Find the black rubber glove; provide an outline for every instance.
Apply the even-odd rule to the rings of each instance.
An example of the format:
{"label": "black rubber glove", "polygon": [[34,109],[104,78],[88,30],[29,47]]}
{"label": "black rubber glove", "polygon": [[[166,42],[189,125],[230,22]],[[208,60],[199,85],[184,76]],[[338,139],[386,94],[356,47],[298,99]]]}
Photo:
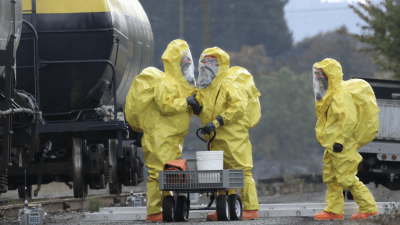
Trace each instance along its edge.
{"label": "black rubber glove", "polygon": [[197,94],[193,94],[193,95],[188,97],[186,100],[187,100],[187,104],[191,106],[194,114],[197,115],[199,115],[202,109],[202,105],[201,107],[195,97],[196,95]]}
{"label": "black rubber glove", "polygon": [[201,132],[204,136],[204,134],[210,135],[211,133],[211,132],[215,131],[216,127],[215,126],[211,121],[210,123],[206,124],[203,128]]}
{"label": "black rubber glove", "polygon": [[195,97],[197,95],[195,94],[194,94],[190,96],[185,100],[187,100],[187,104],[193,107],[198,106],[199,106],[199,104]]}
{"label": "black rubber glove", "polygon": [[343,146],[341,144],[337,143],[335,143],[333,147],[333,152],[338,153],[342,152],[343,148]]}
{"label": "black rubber glove", "polygon": [[199,115],[202,109],[202,106],[198,105],[199,106],[192,106],[193,113],[196,115]]}

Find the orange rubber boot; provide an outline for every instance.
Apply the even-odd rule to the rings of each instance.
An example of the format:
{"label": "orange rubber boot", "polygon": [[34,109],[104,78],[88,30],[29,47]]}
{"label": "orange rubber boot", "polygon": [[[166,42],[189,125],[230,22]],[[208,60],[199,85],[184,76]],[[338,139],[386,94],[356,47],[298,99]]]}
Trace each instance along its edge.
{"label": "orange rubber boot", "polygon": [[217,216],[217,212],[216,211],[212,213],[208,213],[207,216],[207,220],[210,221],[217,221],[218,220]]}
{"label": "orange rubber boot", "polygon": [[243,220],[255,220],[259,219],[259,217],[258,210],[243,210],[242,219]]}
{"label": "orange rubber boot", "polygon": [[365,213],[359,212],[356,214],[352,215],[350,219],[353,220],[363,220],[375,215],[379,214],[379,212],[371,213]]}
{"label": "orange rubber boot", "polygon": [[146,221],[159,222],[163,222],[163,218],[162,213],[158,213],[158,214],[147,215]]}
{"label": "orange rubber boot", "polygon": [[336,214],[325,211],[322,212],[317,214],[314,217],[315,220],[343,220],[344,218],[343,214],[337,215]]}

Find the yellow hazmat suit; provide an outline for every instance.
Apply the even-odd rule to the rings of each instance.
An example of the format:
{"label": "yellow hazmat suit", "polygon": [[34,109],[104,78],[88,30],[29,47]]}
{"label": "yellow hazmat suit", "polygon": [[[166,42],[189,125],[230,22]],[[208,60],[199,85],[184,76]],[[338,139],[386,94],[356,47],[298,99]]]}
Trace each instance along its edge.
{"label": "yellow hazmat suit", "polygon": [[157,214],[162,212],[162,201],[164,196],[172,194],[169,192],[161,192],[159,189],[159,171],[162,171],[165,163],[180,158],[182,154],[182,147],[184,138],[188,132],[191,115],[191,108],[187,104],[186,98],[191,95],[194,89],[189,83],[194,82],[194,76],[182,74],[181,66],[184,54],[188,56],[189,62],[193,63],[187,43],[181,40],[175,40],[170,43],[167,48],[162,57],[164,62],[165,74],[156,68],[150,67],[143,70],[141,74],[137,76],[132,84],[127,98],[125,110],[126,118],[131,127],[136,131],[143,132],[142,144],[145,163],[149,170],[149,175],[147,183],[147,215]]}
{"label": "yellow hazmat suit", "polygon": [[[342,69],[340,63],[332,59],[326,59],[321,62],[315,63],[313,67],[314,71],[322,69],[323,75],[318,75],[314,72],[314,90],[316,97],[316,105],[315,107],[318,120],[315,128],[318,141],[325,149],[323,161],[323,180],[327,187],[326,201],[327,205],[324,211],[336,214],[336,215],[343,214],[343,208],[344,204],[343,189],[350,191],[359,207],[360,212],[367,213],[373,213],[378,211],[375,201],[369,190],[356,176],[358,166],[362,159],[357,150],[364,145],[370,142],[377,135],[379,128],[379,121],[378,114],[380,110],[377,106],[374,92],[368,83],[362,80],[354,79],[347,81],[342,81]],[[317,86],[320,86],[316,80],[323,76],[325,76],[327,81],[327,89],[323,91]],[[332,147],[336,144],[341,144],[343,148],[342,152],[334,152]]]}
{"label": "yellow hazmat suit", "polygon": [[[216,128],[217,135],[211,145],[211,150],[224,150],[224,169],[244,169],[245,179],[244,189],[241,190],[242,203],[244,204],[244,210],[258,210],[259,207],[255,184],[252,175],[251,170],[253,166],[252,153],[252,147],[249,138],[248,130],[257,124],[261,116],[261,112],[258,97],[260,94],[256,88],[251,74],[243,68],[237,67],[229,68],[229,55],[217,47],[207,49],[201,54],[199,69],[203,67],[202,63],[210,64],[206,59],[216,58],[219,63],[212,63],[208,71],[214,70],[218,73],[210,73],[205,79],[200,71],[198,83],[200,88],[196,97],[203,108],[199,115],[204,126],[212,121]],[[217,115],[222,118],[224,125],[220,126],[216,119]],[[205,139],[209,140],[210,138],[207,134]]]}

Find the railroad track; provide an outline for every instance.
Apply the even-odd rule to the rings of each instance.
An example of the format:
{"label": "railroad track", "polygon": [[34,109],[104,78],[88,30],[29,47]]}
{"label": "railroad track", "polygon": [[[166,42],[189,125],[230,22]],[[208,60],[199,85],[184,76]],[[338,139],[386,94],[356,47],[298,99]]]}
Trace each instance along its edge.
{"label": "railroad track", "polygon": [[[43,200],[38,199],[40,201],[34,200],[35,201],[30,200],[28,204],[41,204],[44,211],[48,213],[51,213],[68,210],[74,211],[75,210],[82,210],[88,207],[88,199],[99,198],[103,200],[105,206],[112,206],[125,205],[126,199],[131,193],[124,193],[119,195],[108,194],[102,195],[93,195],[86,198],[74,198],[70,196],[66,197],[59,197],[55,199]],[[0,217],[17,217],[19,210],[23,208],[25,204],[20,204],[6,205],[0,206]],[[5,204],[8,202],[14,200],[9,199],[5,200],[2,200],[1,203]]]}

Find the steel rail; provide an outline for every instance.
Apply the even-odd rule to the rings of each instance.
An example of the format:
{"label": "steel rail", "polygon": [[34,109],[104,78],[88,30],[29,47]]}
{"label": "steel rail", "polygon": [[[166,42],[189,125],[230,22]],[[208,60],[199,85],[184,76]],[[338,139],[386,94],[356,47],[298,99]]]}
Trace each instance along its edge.
{"label": "steel rail", "polygon": [[[63,211],[68,209],[72,211],[75,210],[79,210],[88,207],[88,203],[87,199],[94,198],[98,198],[102,199],[105,205],[114,205],[118,203],[125,203],[127,197],[130,196],[130,193],[123,193],[125,194],[117,195],[108,194],[106,195],[93,195],[86,198],[74,198],[70,196],[68,197],[61,197],[48,200],[40,201],[36,201],[32,202],[32,200],[28,201],[28,204],[41,204],[45,212],[54,212]],[[0,206],[0,216],[5,217],[14,217],[18,216],[18,213],[20,209],[24,208],[24,204],[23,203],[19,204],[9,205],[4,206]],[[1,202],[6,203],[14,200],[10,200],[6,200],[0,201]]]}

